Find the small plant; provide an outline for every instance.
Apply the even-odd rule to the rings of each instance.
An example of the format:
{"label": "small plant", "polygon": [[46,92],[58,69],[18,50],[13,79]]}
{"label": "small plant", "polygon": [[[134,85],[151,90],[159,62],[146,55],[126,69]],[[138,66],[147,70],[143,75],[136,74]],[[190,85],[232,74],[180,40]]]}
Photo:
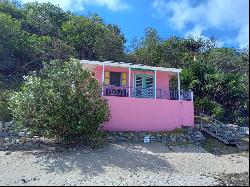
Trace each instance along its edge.
{"label": "small plant", "polygon": [[15,93],[11,99],[10,104],[14,119],[18,127],[29,129],[33,134],[35,134],[51,138],[56,138],[61,140],[64,142],[70,142],[76,138],[80,138],[92,144],[98,143],[101,139],[101,128],[102,124],[108,121],[110,117],[109,107],[106,100],[100,96],[101,88],[96,78],[92,76],[90,72],[82,69],[79,61],[73,59],[68,62],[62,63],[58,61],[53,61],[44,64],[44,68],[38,73],[29,76],[25,78],[25,82],[22,86],[20,91]]}

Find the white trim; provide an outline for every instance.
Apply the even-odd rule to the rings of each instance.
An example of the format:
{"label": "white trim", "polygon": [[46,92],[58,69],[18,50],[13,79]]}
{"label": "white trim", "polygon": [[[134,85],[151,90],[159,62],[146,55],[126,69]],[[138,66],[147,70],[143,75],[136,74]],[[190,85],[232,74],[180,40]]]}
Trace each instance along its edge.
{"label": "white trim", "polygon": [[140,64],[136,64],[120,62],[104,61],[105,62],[93,61],[85,60],[81,60],[81,63],[84,64],[101,65],[107,65],[115,67],[131,68],[135,68],[149,70],[155,71],[155,70],[159,71],[172,72],[177,73],[181,73],[182,69],[171,68],[157,67],[148,66]]}
{"label": "white trim", "polygon": [[129,82],[128,80],[129,84],[129,87],[128,85],[129,88],[128,87],[129,92],[129,97],[131,97],[131,67],[129,67]]}
{"label": "white trim", "polygon": [[157,88],[157,71],[155,69],[155,71],[154,75],[155,73],[154,77],[155,81],[154,85],[155,89],[155,99],[157,99],[157,92],[156,94]]}
{"label": "white trim", "polygon": [[103,63],[102,68],[102,84],[101,82],[102,86],[102,97],[104,94],[104,82],[105,70],[105,66]]}
{"label": "white trim", "polygon": [[178,97],[180,101],[181,99],[180,94],[181,90],[180,81],[180,73],[177,74],[178,78]]}

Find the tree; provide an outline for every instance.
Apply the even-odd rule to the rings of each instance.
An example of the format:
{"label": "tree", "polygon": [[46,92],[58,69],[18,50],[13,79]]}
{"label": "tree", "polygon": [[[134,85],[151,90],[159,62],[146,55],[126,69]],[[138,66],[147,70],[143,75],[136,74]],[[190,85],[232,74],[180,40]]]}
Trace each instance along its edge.
{"label": "tree", "polygon": [[13,2],[14,1],[4,0],[0,0],[0,12],[10,15],[13,18],[18,19],[22,19],[24,15],[24,12],[23,11],[18,4]]}
{"label": "tree", "polygon": [[35,34],[42,36],[46,36],[46,35],[54,37],[59,37],[60,35],[60,29],[64,22],[66,22],[69,18],[70,14],[68,12],[64,12],[59,6],[56,6],[50,3],[40,3],[34,2],[36,3],[28,3],[24,4],[23,12],[24,10],[23,28],[24,30],[30,33]]}
{"label": "tree", "polygon": [[107,28],[103,29],[103,33],[101,38],[100,36],[99,39],[95,42],[94,46],[94,50],[96,54],[97,59],[101,61],[111,61],[109,60],[116,61],[122,61],[124,58],[124,47],[125,39],[123,35],[120,30],[120,28],[114,25],[108,25]]}
{"label": "tree", "polygon": [[98,39],[102,32],[102,25],[94,22],[89,19],[82,17],[72,17],[69,21],[63,24],[62,28],[62,32],[65,39],[67,41],[72,45],[75,47],[78,52],[80,60],[81,59],[93,59],[94,57],[94,45],[95,43]]}
{"label": "tree", "polygon": [[44,64],[44,68],[38,74],[34,74],[26,77],[25,82],[20,91],[15,93],[11,99],[10,103],[10,107],[13,113],[14,119],[18,126],[22,128],[27,128],[35,134],[42,135],[48,137],[53,137],[67,141],[79,137],[89,140],[93,140],[99,136],[100,129],[103,123],[109,120],[110,115],[108,105],[105,99],[100,96],[101,88],[96,78],[93,77],[90,72],[83,70],[78,60],[71,60],[63,64],[55,61],[52,61]]}
{"label": "tree", "polygon": [[73,16],[71,19],[62,26],[62,32],[65,40],[75,47],[78,53],[78,57],[81,59],[96,60],[112,60],[114,61],[122,59],[123,55],[124,37],[120,31],[118,27],[111,25],[106,26],[98,16],[93,16],[89,18]]}
{"label": "tree", "polygon": [[18,21],[14,19],[9,15],[0,12],[0,67],[0,83],[1,89],[15,87],[22,78],[22,75],[19,75],[21,68],[25,63],[23,59],[24,54],[22,52],[23,47],[24,49],[23,36],[24,34],[21,29],[21,23]]}
{"label": "tree", "polygon": [[156,30],[151,28],[149,28],[145,30],[145,38],[144,36],[141,40],[135,41],[138,43],[133,45],[138,46],[138,48],[134,49],[134,52],[132,53],[130,58],[134,59],[135,64],[136,63],[149,65],[156,66],[160,64],[161,62],[162,49],[161,44],[161,40]]}

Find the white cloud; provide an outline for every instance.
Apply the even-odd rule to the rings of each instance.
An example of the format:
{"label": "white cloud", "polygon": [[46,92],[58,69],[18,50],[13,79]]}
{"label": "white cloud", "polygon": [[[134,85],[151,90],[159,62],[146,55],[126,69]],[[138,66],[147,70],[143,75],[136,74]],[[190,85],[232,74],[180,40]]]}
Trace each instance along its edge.
{"label": "white cloud", "polygon": [[[168,1],[164,0],[155,0],[152,5],[158,14],[160,16],[165,18],[170,26],[178,31],[184,31],[188,35],[192,34],[195,36],[204,34],[204,31],[212,29],[215,30],[226,32],[232,31],[237,32],[237,35],[232,38],[228,39],[228,41],[234,41],[240,48],[249,44],[249,0],[214,0],[198,1],[184,0],[172,0]],[[190,26],[192,27],[190,30]]]}
{"label": "white cloud", "polygon": [[205,28],[204,27],[199,25],[195,25],[195,27],[194,27],[189,31],[187,31],[185,35],[187,36],[191,36],[189,35],[196,37],[202,36],[202,33]]}
{"label": "white cloud", "polygon": [[34,2],[36,1],[41,3],[48,2],[58,5],[62,8],[66,10],[70,10],[74,11],[76,10],[81,11],[85,10],[85,6],[88,5],[94,5],[104,7],[108,9],[113,11],[117,11],[129,9],[132,8],[127,4],[122,1],[124,0],[23,0],[24,3],[30,2]]}

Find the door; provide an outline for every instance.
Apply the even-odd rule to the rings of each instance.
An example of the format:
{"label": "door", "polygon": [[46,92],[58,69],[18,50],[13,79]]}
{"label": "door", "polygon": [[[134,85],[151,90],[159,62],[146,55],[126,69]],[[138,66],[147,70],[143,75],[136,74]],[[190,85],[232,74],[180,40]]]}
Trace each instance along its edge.
{"label": "door", "polygon": [[135,97],[148,98],[153,98],[154,96],[154,82],[153,75],[135,75],[134,82],[134,89]]}
{"label": "door", "polygon": [[152,75],[145,75],[145,97],[151,98],[154,97],[154,80]]}
{"label": "door", "polygon": [[135,75],[134,84],[135,84],[134,89],[135,97],[142,97],[144,96],[143,85],[143,75]]}

